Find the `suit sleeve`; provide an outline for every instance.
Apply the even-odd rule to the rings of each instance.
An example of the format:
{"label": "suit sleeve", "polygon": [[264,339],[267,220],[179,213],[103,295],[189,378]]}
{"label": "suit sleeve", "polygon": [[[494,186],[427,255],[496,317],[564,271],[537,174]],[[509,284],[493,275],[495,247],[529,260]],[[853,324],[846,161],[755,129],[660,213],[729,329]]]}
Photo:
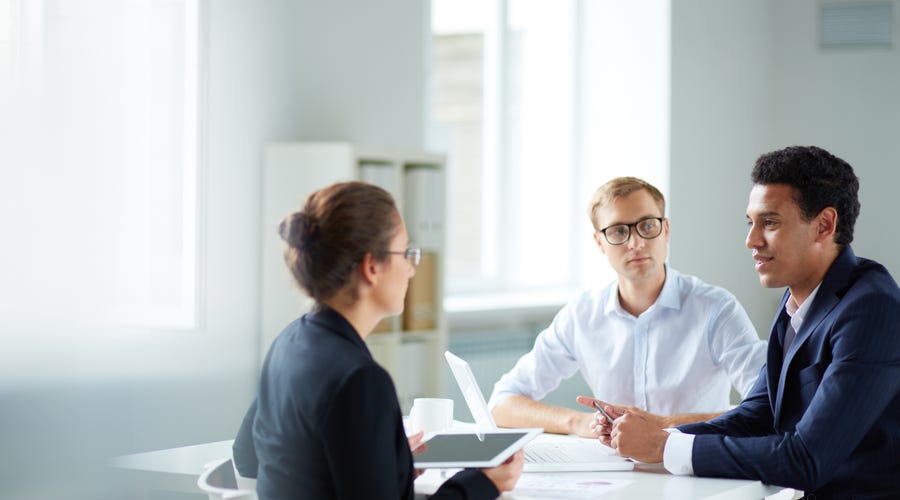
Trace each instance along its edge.
{"label": "suit sleeve", "polygon": [[499,496],[499,492],[495,486],[481,470],[473,469],[468,469],[458,473],[441,485],[434,495],[429,496],[430,499],[440,500],[459,499],[494,499]]}
{"label": "suit sleeve", "polygon": [[[355,371],[343,382],[334,399],[321,433],[327,461],[332,473],[336,498],[380,498],[391,499],[412,498],[414,489],[411,455],[402,425],[397,425],[400,418],[394,386],[388,374],[375,364]],[[442,485],[432,498],[441,499],[492,499],[498,497],[498,491],[486,476],[478,469],[458,473]],[[409,459],[400,460],[404,454]]]}
{"label": "suit sleeve", "polygon": [[682,425],[677,428],[682,432],[688,434],[724,434],[741,437],[767,435],[772,433],[774,428],[773,417],[768,395],[768,386],[765,365],[763,365],[755,382],[742,402],[734,409],[708,421]]}
{"label": "suit sleeve", "polygon": [[233,444],[232,451],[234,464],[238,472],[242,477],[249,478],[257,478],[258,460],[255,449],[253,438],[252,428],[257,410],[257,400],[254,399],[243,419],[240,427]]}
{"label": "suit sleeve", "polygon": [[[819,353],[818,362],[801,368],[789,381],[803,407],[796,410],[799,419],[791,432],[761,436],[724,435],[704,433],[696,436],[693,446],[693,465],[695,474],[702,476],[756,478],[768,483],[814,490],[829,482],[833,475],[848,459],[851,453],[859,447],[900,391],[900,342],[896,325],[900,323],[900,305],[894,296],[884,293],[860,293],[853,299],[846,299],[836,306],[832,319],[823,322],[813,334],[824,336],[830,352]],[[685,432],[733,430],[741,416],[740,412],[700,427],[685,426]],[[750,407],[747,414],[760,418],[759,409]],[[754,390],[755,399],[761,396],[758,383]]]}

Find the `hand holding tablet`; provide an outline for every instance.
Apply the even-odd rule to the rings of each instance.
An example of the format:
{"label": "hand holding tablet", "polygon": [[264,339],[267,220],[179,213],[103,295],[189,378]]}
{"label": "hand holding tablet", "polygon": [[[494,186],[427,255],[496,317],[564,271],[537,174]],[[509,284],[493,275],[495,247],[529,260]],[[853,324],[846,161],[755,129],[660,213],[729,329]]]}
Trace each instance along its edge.
{"label": "hand holding tablet", "polygon": [[454,432],[441,433],[426,437],[427,447],[424,452],[413,457],[414,467],[418,469],[433,468],[489,468],[498,466],[544,431],[539,428],[524,429],[494,429],[482,431]]}

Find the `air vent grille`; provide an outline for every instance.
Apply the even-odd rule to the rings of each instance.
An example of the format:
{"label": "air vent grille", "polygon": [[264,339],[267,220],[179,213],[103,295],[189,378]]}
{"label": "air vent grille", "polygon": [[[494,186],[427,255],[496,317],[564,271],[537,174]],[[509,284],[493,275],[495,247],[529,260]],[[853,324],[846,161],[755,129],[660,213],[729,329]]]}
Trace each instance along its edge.
{"label": "air vent grille", "polygon": [[891,47],[893,36],[893,7],[892,2],[879,2],[877,3],[830,3],[821,5],[821,46],[828,49],[837,48],[872,47]]}

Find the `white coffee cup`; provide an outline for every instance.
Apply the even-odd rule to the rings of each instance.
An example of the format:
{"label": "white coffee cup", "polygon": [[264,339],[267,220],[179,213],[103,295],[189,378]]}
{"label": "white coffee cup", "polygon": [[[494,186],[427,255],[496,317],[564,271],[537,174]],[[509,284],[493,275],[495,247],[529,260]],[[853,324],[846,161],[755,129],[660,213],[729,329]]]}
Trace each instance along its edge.
{"label": "white coffee cup", "polygon": [[453,400],[441,398],[415,398],[410,413],[410,424],[412,433],[423,431],[426,433],[436,432],[447,429],[452,426],[453,420]]}

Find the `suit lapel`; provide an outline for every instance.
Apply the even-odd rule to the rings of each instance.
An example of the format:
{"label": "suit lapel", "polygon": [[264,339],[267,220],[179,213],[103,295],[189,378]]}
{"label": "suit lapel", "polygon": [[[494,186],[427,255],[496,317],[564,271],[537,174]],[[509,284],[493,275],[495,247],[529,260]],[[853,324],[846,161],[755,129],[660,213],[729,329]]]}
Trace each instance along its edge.
{"label": "suit lapel", "polygon": [[[778,381],[774,399],[774,421],[776,429],[779,428],[782,400],[787,378],[788,368],[796,354],[822,322],[840,301],[841,292],[846,288],[852,271],[857,262],[855,255],[849,245],[838,256],[829,269],[822,281],[811,305],[807,315],[782,361],[783,337],[785,327],[789,318],[784,308],[789,292],[785,294],[781,304],[781,313],[777,316],[771,332],[778,335],[777,340],[778,346],[773,347],[773,343],[770,339],[770,347],[767,361],[770,365],[779,367],[774,379]],[[770,386],[770,398],[773,391]],[[770,368],[770,375],[775,370]]]}
{"label": "suit lapel", "polygon": [[808,313],[788,350],[784,362],[784,366],[788,366],[797,352],[802,346],[812,333],[838,303],[838,299],[833,292],[823,294],[824,290],[820,288]]}
{"label": "suit lapel", "polygon": [[770,332],[770,339],[768,344],[767,357],[767,374],[769,382],[768,389],[770,401],[773,406],[774,423],[776,430],[779,426],[780,407],[784,384],[783,355],[783,344],[784,334],[789,317],[784,309],[784,305],[789,294],[786,292],[781,304],[780,311],[773,322]]}

